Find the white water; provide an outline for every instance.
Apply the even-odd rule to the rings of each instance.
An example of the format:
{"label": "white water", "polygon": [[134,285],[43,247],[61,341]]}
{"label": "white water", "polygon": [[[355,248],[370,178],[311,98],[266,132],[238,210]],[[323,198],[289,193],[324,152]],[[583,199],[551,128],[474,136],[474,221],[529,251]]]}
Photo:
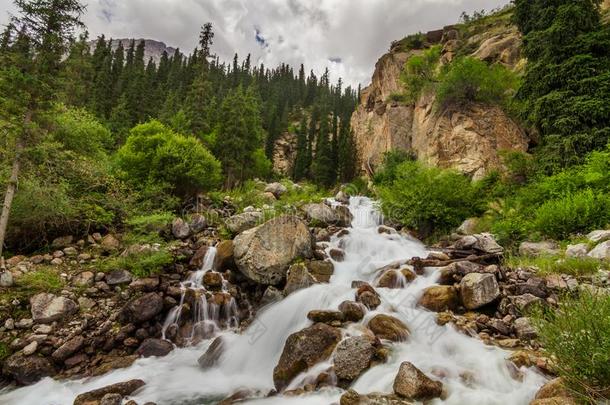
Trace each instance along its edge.
{"label": "white water", "polygon": [[[144,379],[146,386],[133,398],[140,403],[153,401],[160,405],[187,405],[211,404],[243,388],[261,393],[261,399],[253,400],[249,404],[284,404],[325,405],[338,402],[342,390],[331,389],[299,397],[264,398],[264,394],[273,389],[272,373],[289,335],[311,324],[305,316],[312,309],[336,309],[343,300],[354,300],[353,280],[373,281],[377,276],[376,269],[393,262],[426,255],[424,245],[396,234],[378,234],[377,226],[381,219],[370,200],[363,198],[352,198],[350,208],[354,216],[353,227],[347,236],[332,239],[329,248],[342,246],[346,253],[346,261],[335,264],[335,273],[329,284],[316,285],[297,292],[263,310],[247,331],[240,335],[230,331],[219,332],[224,336],[226,351],[216,367],[202,372],[196,361],[212,341],[208,339],[193,347],[175,350],[164,358],[140,359],[132,366],[101,377],[71,382],[58,382],[48,378],[35,385],[0,395],[0,404],[70,405],[77,394],[110,384],[134,378]],[[402,361],[410,361],[427,374],[442,381],[449,394],[445,401],[437,400],[430,403],[439,404],[499,404],[527,404],[546,379],[532,370],[522,369],[522,381],[513,380],[506,365],[507,351],[484,345],[481,341],[463,335],[450,326],[436,326],[434,314],[416,307],[415,303],[426,287],[435,284],[436,271],[430,270],[402,289],[378,289],[383,303],[376,311],[368,313],[362,324],[378,313],[388,313],[401,319],[410,327],[411,335],[407,342],[391,345],[392,353],[387,363],[370,369],[357,380],[353,386],[359,393],[382,392],[391,393],[393,380]],[[296,378],[291,387],[316,375],[330,366],[330,360]],[[344,331],[344,336],[361,334],[360,325],[352,325]]]}

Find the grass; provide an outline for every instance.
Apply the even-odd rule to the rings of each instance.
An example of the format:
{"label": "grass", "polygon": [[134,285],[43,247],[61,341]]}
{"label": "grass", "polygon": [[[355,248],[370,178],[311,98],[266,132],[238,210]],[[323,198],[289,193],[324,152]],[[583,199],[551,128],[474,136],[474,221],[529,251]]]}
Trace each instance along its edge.
{"label": "grass", "polygon": [[100,267],[100,271],[109,272],[122,269],[126,270],[133,274],[136,278],[141,278],[156,274],[162,273],[164,268],[174,262],[173,256],[168,252],[163,250],[152,252],[144,252],[130,255],[125,257],[119,256],[110,258],[102,263]]}
{"label": "grass", "polygon": [[610,263],[587,257],[583,258],[571,258],[560,256],[544,256],[532,258],[532,257],[511,256],[506,259],[505,264],[511,268],[525,268],[532,267],[537,269],[539,274],[543,275],[554,274],[566,274],[576,276],[591,275],[596,273],[600,270],[610,270]]}
{"label": "grass", "polygon": [[570,388],[581,395],[586,403],[601,403],[609,399],[610,387],[610,295],[604,294],[594,294],[583,292],[577,297],[564,296],[558,308],[541,307],[534,311],[532,315],[533,322],[538,331],[540,341],[545,349],[555,360],[555,365],[560,376],[564,378]]}
{"label": "grass", "polygon": [[137,243],[161,243],[163,242],[160,236],[161,232],[169,227],[169,225],[175,217],[175,215],[169,212],[159,212],[153,214],[133,217],[128,219],[126,223],[127,232],[124,236],[124,242],[129,245]]}
{"label": "grass", "polygon": [[55,269],[45,267],[38,270],[27,273],[22,276],[17,280],[16,285],[17,290],[31,292],[34,294],[43,292],[54,293],[61,291],[65,284],[65,283]]}

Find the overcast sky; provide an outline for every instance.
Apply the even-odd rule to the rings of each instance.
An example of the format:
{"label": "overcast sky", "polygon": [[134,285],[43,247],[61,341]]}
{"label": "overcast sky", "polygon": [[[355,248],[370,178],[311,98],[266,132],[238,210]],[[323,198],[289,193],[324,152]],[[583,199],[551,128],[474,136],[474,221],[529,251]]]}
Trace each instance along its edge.
{"label": "overcast sky", "polygon": [[[285,62],[295,66],[304,62],[307,70],[313,69],[318,73],[328,66],[335,81],[340,75],[350,84],[369,84],[376,60],[388,50],[391,42],[411,33],[436,29],[456,22],[462,11],[487,10],[506,4],[509,0],[89,0],[85,21],[92,38],[102,33],[115,38],[147,38],[162,41],[170,46],[179,47],[188,53],[196,46],[200,26],[209,21],[213,23],[216,36],[213,51],[224,60],[230,60],[236,51],[242,59],[250,52],[254,61],[270,66]],[[12,0],[0,0],[0,22],[7,23],[7,13],[13,10]]]}

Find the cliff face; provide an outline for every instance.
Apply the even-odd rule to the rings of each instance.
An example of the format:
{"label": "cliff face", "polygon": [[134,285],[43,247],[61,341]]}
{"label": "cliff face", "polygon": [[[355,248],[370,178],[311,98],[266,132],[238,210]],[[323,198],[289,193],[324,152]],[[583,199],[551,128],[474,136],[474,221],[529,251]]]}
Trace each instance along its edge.
{"label": "cliff face", "polygon": [[[491,170],[501,166],[499,152],[503,150],[527,151],[528,139],[522,129],[498,107],[480,104],[442,110],[436,107],[434,94],[423,95],[414,105],[392,100],[394,95],[404,91],[400,76],[405,63],[412,55],[422,53],[421,49],[404,51],[399,43],[394,43],[389,53],[384,56],[377,62],[371,85],[362,91],[360,104],[352,116],[352,124],[363,172],[371,174],[381,162],[385,152],[395,149],[411,152],[421,160],[440,167],[457,169],[479,179]],[[487,26],[479,26],[471,31],[447,27],[442,31],[435,31],[427,34],[427,42],[431,44],[440,43],[443,47],[441,64],[450,63],[457,53],[470,55],[486,61],[502,63],[513,69],[520,69],[523,64],[520,54],[521,40],[516,29],[505,20],[501,20]]]}
{"label": "cliff face", "polygon": [[[168,46],[162,42],[149,39],[135,39],[136,47],[140,41],[145,40],[145,46],[144,59],[146,64],[151,57],[155,63],[158,64],[165,50],[170,58],[175,52],[176,49]],[[132,39],[112,39],[112,50],[115,51],[120,42],[126,51],[130,46]],[[95,49],[97,40],[93,40],[89,42],[92,53]]]}

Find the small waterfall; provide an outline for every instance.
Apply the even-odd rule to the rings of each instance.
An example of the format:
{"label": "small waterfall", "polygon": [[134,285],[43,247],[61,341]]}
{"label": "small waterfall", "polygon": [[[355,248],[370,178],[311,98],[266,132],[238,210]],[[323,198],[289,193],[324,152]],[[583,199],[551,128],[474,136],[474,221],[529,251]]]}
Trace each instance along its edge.
{"label": "small waterfall", "polygon": [[189,346],[197,344],[203,340],[212,338],[224,329],[237,328],[239,324],[237,306],[235,300],[229,293],[226,286],[226,281],[222,279],[222,285],[215,291],[209,291],[204,282],[206,274],[212,273],[216,279],[222,276],[214,271],[214,265],[216,254],[216,247],[209,247],[204,258],[202,267],[190,275],[187,280],[181,283],[182,295],[178,306],[172,309],[165,320],[162,331],[162,338],[176,343],[180,346]]}

